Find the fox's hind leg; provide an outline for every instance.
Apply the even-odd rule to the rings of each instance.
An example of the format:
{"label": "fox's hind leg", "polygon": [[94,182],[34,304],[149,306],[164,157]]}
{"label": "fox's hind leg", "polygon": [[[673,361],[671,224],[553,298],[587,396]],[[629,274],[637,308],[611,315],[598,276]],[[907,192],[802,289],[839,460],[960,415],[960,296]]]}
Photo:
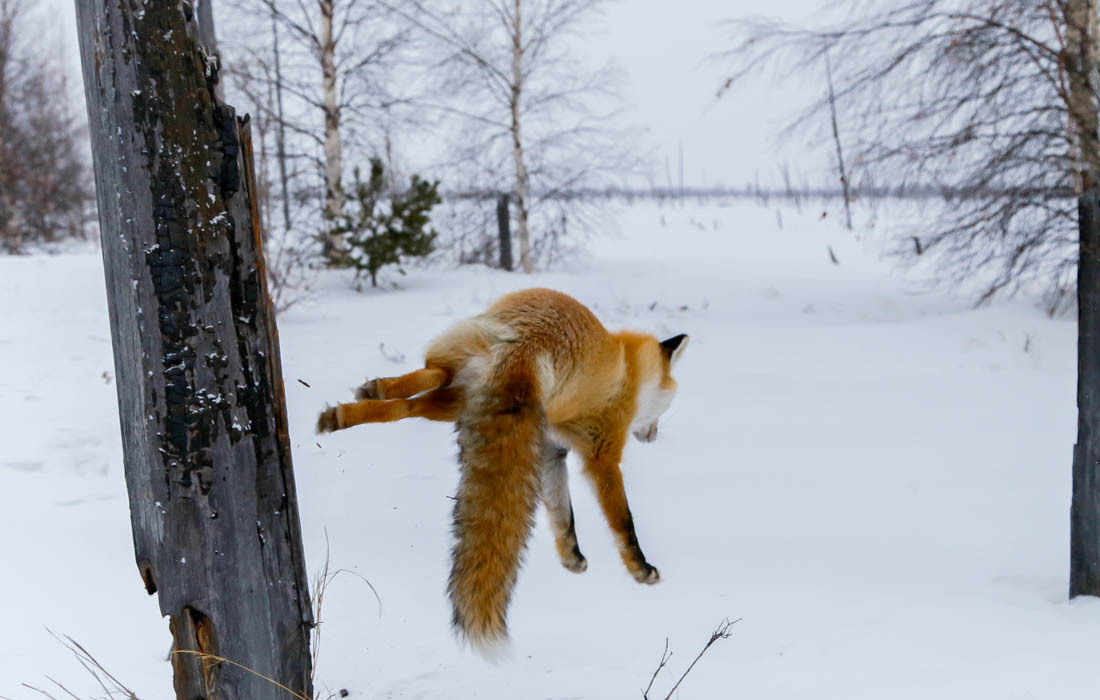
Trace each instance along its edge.
{"label": "fox's hind leg", "polygon": [[371,379],[356,389],[355,395],[358,400],[373,399],[377,400],[409,398],[425,392],[445,386],[450,382],[451,376],[448,370],[436,367],[428,367],[397,377]]}
{"label": "fox's hind leg", "polygon": [[320,414],[316,428],[319,433],[345,429],[365,423],[392,422],[406,418],[419,417],[438,421],[455,422],[461,413],[462,403],[462,393],[456,388],[441,388],[411,399],[374,400],[368,399],[327,408]]}
{"label": "fox's hind leg", "polygon": [[554,533],[557,552],[564,567],[579,574],[587,569],[587,562],[580,550],[576,536],[574,515],[567,483],[566,457],[568,450],[547,439],[542,448],[540,471],[542,499],[546,506],[551,526]]}

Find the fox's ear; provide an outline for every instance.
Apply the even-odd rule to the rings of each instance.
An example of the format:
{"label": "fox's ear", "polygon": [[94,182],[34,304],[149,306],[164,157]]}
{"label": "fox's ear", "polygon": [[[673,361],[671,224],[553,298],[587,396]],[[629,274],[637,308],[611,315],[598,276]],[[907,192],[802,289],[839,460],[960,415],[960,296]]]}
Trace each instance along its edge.
{"label": "fox's ear", "polygon": [[685,334],[681,334],[660,342],[660,344],[663,355],[667,358],[670,367],[674,366],[688,345],[689,337]]}

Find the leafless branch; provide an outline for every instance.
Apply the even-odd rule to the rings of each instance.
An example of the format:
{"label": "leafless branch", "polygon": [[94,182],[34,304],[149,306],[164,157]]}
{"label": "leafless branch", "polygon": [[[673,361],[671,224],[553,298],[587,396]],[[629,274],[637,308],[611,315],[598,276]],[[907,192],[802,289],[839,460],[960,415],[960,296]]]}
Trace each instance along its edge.
{"label": "leafless branch", "polygon": [[[729,78],[718,88],[719,99],[749,76],[771,68],[787,79],[826,69],[835,79],[835,88],[817,98],[792,119],[786,135],[816,131],[822,140],[828,137],[832,109],[845,104],[845,160],[854,190],[885,182],[897,187],[929,186],[972,195],[925,205],[921,225],[901,231],[895,253],[905,262],[936,265],[938,275],[957,285],[976,288],[980,303],[1021,289],[1044,290],[1048,298],[1063,299],[1074,284],[1076,174],[1081,156],[1068,87],[1077,76],[1097,86],[1097,66],[1073,68],[1064,59],[1068,22],[1062,0],[907,0],[898,4],[846,2],[844,19],[836,25],[806,28],[759,18],[729,22],[734,47],[716,58],[730,67]],[[913,256],[915,237],[924,255]],[[1093,93],[1092,112],[1100,103]]]}
{"label": "leafless branch", "polygon": [[649,692],[652,688],[653,684],[661,670],[665,667],[673,654],[669,651],[669,641],[666,636],[664,649],[661,658],[657,667],[654,671],[649,683],[643,692],[643,700],[649,700]]}
{"label": "leafless branch", "polygon": [[[722,621],[712,633],[709,639],[697,655],[665,696],[664,700],[670,700],[684,680],[702,657],[717,641],[729,638],[732,634],[732,627],[739,622],[741,618],[732,621],[727,618]],[[665,666],[672,655],[668,650],[668,641],[666,637],[665,648],[658,666],[650,680],[649,684],[643,693],[643,700],[649,700],[649,693],[656,678],[661,669]]]}

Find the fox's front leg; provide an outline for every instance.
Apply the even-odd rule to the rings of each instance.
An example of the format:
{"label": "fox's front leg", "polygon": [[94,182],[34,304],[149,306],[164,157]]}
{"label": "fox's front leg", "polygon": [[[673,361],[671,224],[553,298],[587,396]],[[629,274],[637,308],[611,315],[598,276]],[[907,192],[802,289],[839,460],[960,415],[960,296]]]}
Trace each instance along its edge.
{"label": "fox's front leg", "polygon": [[559,558],[565,568],[576,573],[584,572],[587,568],[587,562],[580,550],[576,535],[575,522],[567,481],[566,457],[568,450],[547,439],[543,446],[540,469],[541,493],[555,538],[555,544]]}
{"label": "fox's front leg", "polygon": [[615,535],[622,560],[637,582],[650,584],[657,583],[660,579],[659,570],[647,562],[638,542],[631,512],[628,506],[619,465],[623,446],[619,444],[597,451],[586,459],[585,471],[593,483],[602,509],[610,527]]}

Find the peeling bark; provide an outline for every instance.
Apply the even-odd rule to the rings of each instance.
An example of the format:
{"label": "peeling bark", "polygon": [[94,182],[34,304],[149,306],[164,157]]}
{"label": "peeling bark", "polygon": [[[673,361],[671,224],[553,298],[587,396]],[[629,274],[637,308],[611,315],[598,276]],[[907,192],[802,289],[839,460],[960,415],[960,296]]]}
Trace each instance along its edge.
{"label": "peeling bark", "polygon": [[[309,631],[312,625],[290,451],[276,327],[266,284],[249,138],[234,112],[217,98],[217,69],[201,49],[193,6],[190,2],[94,3],[76,0],[94,163],[135,553],[141,580],[170,621],[175,650],[218,654],[311,697]],[[285,692],[238,667],[188,653],[172,655],[177,698],[285,699]]]}

